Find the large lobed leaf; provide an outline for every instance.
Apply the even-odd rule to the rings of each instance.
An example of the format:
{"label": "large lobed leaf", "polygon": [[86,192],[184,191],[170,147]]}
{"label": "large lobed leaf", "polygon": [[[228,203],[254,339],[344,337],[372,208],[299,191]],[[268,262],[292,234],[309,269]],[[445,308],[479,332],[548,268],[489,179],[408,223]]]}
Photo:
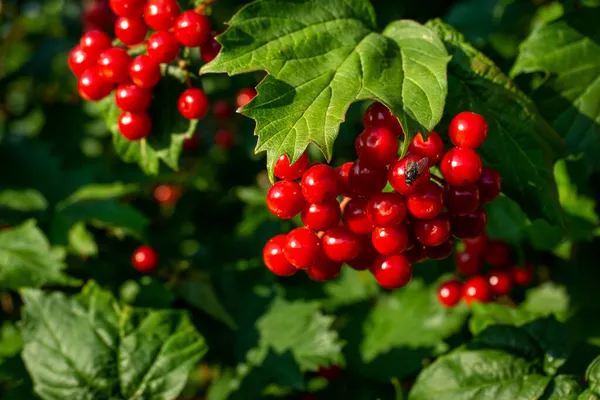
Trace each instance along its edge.
{"label": "large lobed leaf", "polygon": [[24,345],[22,356],[33,381],[36,393],[44,400],[81,399],[99,400],[114,399],[141,399],[164,400],[176,398],[185,384],[189,371],[200,359],[207,350],[206,344],[185,313],[173,310],[158,311],[120,306],[109,292],[103,291],[95,283],[90,283],[76,296],[69,298],[58,292],[46,294],[38,290],[29,289],[22,292],[24,302],[22,330]]}
{"label": "large lobed leaf", "polygon": [[394,22],[378,34],[373,7],[368,0],[305,0],[301,1],[259,0],[245,7],[231,19],[229,29],[217,39],[224,46],[217,58],[202,68],[201,73],[220,72],[236,74],[257,70],[266,70],[269,74],[258,87],[258,96],[241,111],[256,120],[257,152],[267,151],[267,162],[270,173],[280,155],[289,154],[294,162],[311,142],[315,143],[330,160],[333,145],[348,108],[353,101],[361,99],[376,99],[386,104],[399,119],[409,140],[418,131],[428,132],[440,121],[447,92],[446,69],[449,58],[439,38],[429,29],[413,21],[403,20]]}

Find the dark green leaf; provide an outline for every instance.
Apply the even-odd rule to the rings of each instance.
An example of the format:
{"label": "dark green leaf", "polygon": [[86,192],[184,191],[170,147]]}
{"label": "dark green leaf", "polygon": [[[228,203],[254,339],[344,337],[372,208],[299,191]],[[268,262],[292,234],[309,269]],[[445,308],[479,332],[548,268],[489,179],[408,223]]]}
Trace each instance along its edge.
{"label": "dark green leaf", "polygon": [[526,232],[527,219],[521,208],[517,203],[506,197],[502,196],[492,202],[486,205],[486,209],[488,217],[488,221],[487,230],[490,237],[497,239],[503,240],[513,245],[518,245],[522,240]]}
{"label": "dark green leaf", "polygon": [[192,305],[202,310],[218,320],[224,323],[232,329],[236,329],[236,324],[219,299],[215,291],[211,282],[203,281],[199,279],[194,280],[190,279],[182,282],[177,288],[180,296],[182,297]]}
{"label": "dark green leaf", "polygon": [[567,375],[557,375],[550,383],[547,389],[544,399],[547,400],[577,400],[582,391],[581,385],[576,377]]}
{"label": "dark green leaf", "polygon": [[35,190],[23,190],[19,191],[15,190],[2,190],[0,193],[0,208],[6,208],[22,212],[43,211],[47,209],[48,203],[42,194]]}
{"label": "dark green leaf", "polygon": [[600,356],[599,356],[591,362],[586,372],[586,379],[589,385],[591,391],[600,396]]}
{"label": "dark green leaf", "polygon": [[469,327],[473,335],[477,335],[490,326],[498,324],[503,324],[515,326],[519,326],[536,319],[539,316],[533,312],[517,308],[507,307],[500,304],[490,303],[483,304],[476,301],[471,307],[472,311],[472,316],[469,322]]}

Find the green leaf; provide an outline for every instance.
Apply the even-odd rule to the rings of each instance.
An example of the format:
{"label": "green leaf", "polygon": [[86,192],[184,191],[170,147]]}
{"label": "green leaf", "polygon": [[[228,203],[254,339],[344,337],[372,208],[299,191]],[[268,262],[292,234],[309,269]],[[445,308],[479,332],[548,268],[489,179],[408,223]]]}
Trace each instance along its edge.
{"label": "green leaf", "polygon": [[84,257],[94,256],[98,254],[98,247],[95,241],[93,234],[86,229],[85,223],[79,222],[72,226],[68,233],[68,238],[69,250],[78,255]]}
{"label": "green leaf", "polygon": [[203,281],[199,279],[189,279],[182,282],[177,288],[179,295],[188,301],[192,305],[207,313],[218,320],[224,323],[232,329],[236,329],[236,325],[232,317],[227,311],[218,297],[211,282]]}
{"label": "green leaf", "polygon": [[542,216],[553,224],[564,226],[564,218],[559,202],[553,175],[553,163],[562,153],[562,140],[538,113],[533,103],[493,62],[467,42],[461,34],[448,25],[438,20],[427,22],[441,37],[448,51],[453,57],[448,68],[449,95],[445,113],[448,120],[458,113],[467,110],[479,113],[487,120],[489,130],[486,142],[478,149],[485,164],[497,170],[502,177],[502,189],[505,194],[517,201],[532,221]]}
{"label": "green leaf", "polygon": [[46,294],[38,290],[29,289],[22,292],[24,302],[22,332],[24,347],[22,355],[28,370],[33,380],[36,393],[44,400],[65,399],[153,399],[160,400],[175,399],[183,388],[190,370],[200,359],[206,351],[206,344],[184,312],[170,310],[159,311],[121,307],[110,293],[102,290],[95,283],[89,283],[80,294],[69,298],[58,292]]}
{"label": "green leaf", "polygon": [[230,75],[265,69],[269,74],[258,87],[258,96],[241,110],[244,114],[256,120],[257,152],[267,151],[267,162],[271,177],[275,161],[283,154],[291,155],[292,161],[297,160],[310,142],[315,143],[329,160],[341,123],[350,104],[359,99],[376,99],[386,104],[399,119],[409,141],[419,131],[428,132],[434,128],[441,118],[447,92],[446,69],[449,58],[439,38],[429,29],[413,21],[403,20],[391,23],[381,33],[377,33],[374,11],[368,0],[309,0],[298,2],[279,0],[259,0],[245,7],[229,21],[230,28],[217,40],[224,46],[218,57],[202,68],[201,73],[226,72]]}
{"label": "green leaf", "polygon": [[517,203],[507,197],[501,196],[485,206],[488,217],[488,224],[486,228],[490,237],[508,242],[514,245],[518,245],[522,240],[526,232],[527,217]]}
{"label": "green leaf", "polygon": [[567,375],[559,375],[554,378],[549,386],[544,398],[547,400],[577,400],[582,391],[582,388],[576,377]]}
{"label": "green leaf", "polygon": [[590,364],[586,372],[586,379],[588,383],[590,388],[596,395],[600,396],[600,356],[596,357]]}
{"label": "green leaf", "polygon": [[0,193],[0,208],[6,208],[22,212],[44,211],[48,208],[48,203],[42,194],[35,190],[2,190]]}
{"label": "green leaf", "polygon": [[520,307],[524,310],[540,315],[546,315],[553,314],[561,319],[566,317],[567,313],[569,310],[569,296],[565,287],[551,282],[547,282],[527,290],[525,300]]}
{"label": "green leaf", "polygon": [[111,182],[113,183],[99,184],[95,183],[80,187],[73,193],[57,205],[57,209],[63,209],[73,204],[89,201],[96,201],[117,199],[126,195],[135,193],[140,191],[139,186],[134,184],[125,184],[121,182]]}
{"label": "green leaf", "polygon": [[519,326],[532,321],[536,319],[539,315],[533,312],[525,310],[519,308],[507,307],[500,304],[492,303],[488,303],[484,304],[477,302],[471,306],[472,312],[472,316],[469,322],[469,326],[470,330],[473,335],[478,335],[491,325],[503,324],[515,326]]}
{"label": "green leaf", "polygon": [[0,232],[0,288],[9,289],[17,289],[23,287],[38,287],[46,284],[75,285],[79,284],[79,280],[71,278],[63,273],[64,265],[52,252],[49,244],[46,238],[36,225],[35,221],[29,220],[17,227]]}
{"label": "green leaf", "polygon": [[563,135],[569,152],[573,154],[583,153],[589,172],[600,170],[600,160],[597,156],[600,152],[600,78],[600,46],[597,25],[600,15],[600,9],[583,8],[552,23],[544,25],[533,31],[520,46],[520,51],[511,72],[512,76],[533,73],[541,73],[545,75],[545,81],[533,94],[540,111],[551,123],[555,129]]}

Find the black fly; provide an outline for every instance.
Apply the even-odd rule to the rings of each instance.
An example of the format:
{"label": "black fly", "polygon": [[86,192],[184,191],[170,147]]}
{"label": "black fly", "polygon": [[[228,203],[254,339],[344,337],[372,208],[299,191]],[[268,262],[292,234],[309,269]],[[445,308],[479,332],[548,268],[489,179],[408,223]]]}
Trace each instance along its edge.
{"label": "black fly", "polygon": [[405,170],[405,181],[406,185],[411,186],[414,182],[425,169],[428,165],[428,159],[429,158],[425,157],[417,161],[409,160],[407,163]]}

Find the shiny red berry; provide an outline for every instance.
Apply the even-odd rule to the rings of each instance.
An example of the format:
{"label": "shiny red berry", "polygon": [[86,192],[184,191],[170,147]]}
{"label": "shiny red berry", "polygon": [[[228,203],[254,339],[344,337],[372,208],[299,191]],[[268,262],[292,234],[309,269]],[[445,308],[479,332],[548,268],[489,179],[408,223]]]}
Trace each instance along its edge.
{"label": "shiny red berry", "polygon": [[217,56],[220,51],[222,46],[218,43],[214,37],[210,37],[207,42],[201,45],[200,49],[200,53],[202,60],[206,63],[210,62]]}
{"label": "shiny red berry", "polygon": [[318,236],[311,230],[307,228],[296,228],[288,233],[287,238],[287,243],[284,252],[286,259],[297,268],[301,269],[305,269],[316,263],[321,255],[320,240]]}
{"label": "shiny red berry", "polygon": [[383,255],[389,255],[398,254],[406,250],[409,239],[408,231],[404,225],[401,224],[394,227],[382,228],[375,228],[371,237],[372,243],[377,252]]}
{"label": "shiny red berry", "polygon": [[308,228],[317,231],[323,231],[336,226],[339,224],[341,215],[340,206],[338,202],[335,200],[329,200],[319,204],[308,204],[304,206],[301,213],[302,223]]}
{"label": "shiny red berry", "polygon": [[129,77],[129,65],[131,62],[131,58],[124,49],[118,48],[110,48],[101,53],[98,59],[98,66],[100,75],[108,82],[118,84],[126,81]]}
{"label": "shiny red berry", "polygon": [[215,135],[215,145],[220,148],[225,149],[229,149],[235,145],[235,137],[232,132],[226,129],[219,129]]}
{"label": "shiny red berry", "polygon": [[86,33],[81,37],[80,42],[80,48],[95,62],[103,51],[111,47],[112,47],[112,41],[110,37],[105,33],[97,30],[93,30]]}
{"label": "shiny red berry", "polygon": [[353,162],[347,162],[336,168],[336,170],[338,177],[338,185],[340,190],[340,194],[347,197],[352,197],[353,194],[350,188],[349,181],[349,174],[354,164]]}
{"label": "shiny red berry", "polygon": [[307,268],[306,272],[310,279],[314,281],[321,282],[327,281],[331,280],[335,278],[340,274],[342,267],[342,263],[331,260],[321,254],[317,262]]}
{"label": "shiny red berry", "polygon": [[372,244],[370,236],[363,236],[362,241],[361,250],[358,256],[351,260],[346,263],[355,270],[360,271],[370,269],[376,256],[378,256],[377,252],[374,248]]}
{"label": "shiny red berry", "polygon": [[147,27],[141,18],[126,18],[120,17],[115,24],[115,36],[123,43],[128,46],[133,46],[142,43],[146,37],[148,31]]}
{"label": "shiny red berry", "polygon": [[368,107],[365,113],[363,118],[364,126],[367,127],[383,126],[388,128],[398,136],[403,133],[401,126],[397,118],[393,116],[391,112],[386,106],[379,102],[375,102]]}
{"label": "shiny red berry", "polygon": [[453,253],[454,247],[454,241],[451,237],[450,239],[440,245],[432,247],[427,247],[426,250],[427,257],[432,260],[442,260],[448,258]]}
{"label": "shiny red berry", "polygon": [[287,244],[287,235],[281,234],[270,239],[263,248],[263,260],[268,269],[275,274],[281,276],[289,276],[294,274],[298,269],[290,263],[286,258],[284,254],[284,250]]}
{"label": "shiny red berry", "polygon": [[361,160],[357,160],[353,165],[349,172],[348,177],[349,190],[354,195],[369,196],[381,192],[387,184],[387,170],[385,166],[380,166],[378,167],[367,165]]}
{"label": "shiny red berry", "polygon": [[488,281],[493,293],[498,296],[508,295],[511,291],[513,286],[513,279],[510,271],[497,269],[495,270],[491,270],[487,275]]}
{"label": "shiny red berry", "polygon": [[411,194],[406,197],[406,206],[411,215],[419,219],[432,219],[442,212],[444,205],[442,188],[433,182],[429,182],[415,193]]}
{"label": "shiny red berry", "polygon": [[430,172],[428,168],[424,169],[413,182],[408,182],[407,184],[406,175],[407,167],[412,166],[411,168],[414,168],[413,163],[416,163],[422,159],[422,157],[417,155],[407,155],[407,156],[394,162],[394,163],[390,165],[388,173],[388,179],[391,185],[396,191],[405,196],[416,192],[430,181]]}
{"label": "shiny red berry", "polygon": [[76,45],[71,51],[69,55],[68,62],[69,66],[71,70],[75,76],[79,77],[88,69],[92,67],[96,66],[96,60],[83,50],[80,45]]}
{"label": "shiny red berry", "polygon": [[153,192],[153,196],[156,201],[162,206],[167,207],[173,207],[181,195],[181,189],[175,185],[167,184],[161,184],[156,186]]}
{"label": "shiny red berry", "polygon": [[144,20],[149,27],[158,31],[167,31],[172,28],[177,18],[180,14],[180,10],[176,0],[147,0],[144,11]]}
{"label": "shiny red berry", "polygon": [[290,165],[290,161],[288,155],[286,154],[281,155],[275,164],[274,170],[274,174],[277,178],[285,180],[296,180],[301,178],[303,174],[307,171],[310,165],[309,157],[306,151],[305,151],[296,162]]}
{"label": "shiny red berry", "polygon": [[132,60],[129,69],[129,73],[132,80],[137,86],[144,88],[152,88],[158,83],[161,77],[161,73],[159,64],[153,60],[149,55],[139,55]]}
{"label": "shiny red berry", "polygon": [[472,275],[477,274],[480,270],[482,266],[482,259],[480,253],[473,253],[469,251],[465,250],[466,251],[455,253],[455,263],[457,272],[463,275]]}
{"label": "shiny red berry", "polygon": [[323,253],[331,260],[339,262],[346,262],[355,258],[360,254],[362,247],[361,237],[355,234],[344,227],[335,227],[326,231],[325,232],[321,239]]}
{"label": "shiny red berry", "polygon": [[336,199],[339,194],[337,172],[331,167],[324,164],[317,164],[308,169],[303,175],[301,180],[302,192],[307,202],[312,203],[321,203],[328,200]]}
{"label": "shiny red berry", "polygon": [[398,289],[404,287],[410,282],[412,275],[412,266],[408,259],[403,255],[394,255],[390,256],[380,256],[376,258],[371,269],[371,271],[379,284],[386,289]]}
{"label": "shiny red berry", "polygon": [[115,95],[116,105],[122,110],[137,113],[147,110],[151,103],[152,98],[152,94],[150,90],[139,87],[137,85],[130,83],[125,83],[120,85],[119,85],[115,91]]}
{"label": "shiny red berry", "polygon": [[475,151],[469,148],[453,148],[446,153],[443,158],[440,165],[440,169],[445,180],[450,186],[460,187],[474,184],[481,176],[482,172],[482,164],[481,159]]}
{"label": "shiny red berry", "polygon": [[510,269],[514,283],[521,286],[527,286],[533,282],[534,275],[534,271],[533,266],[530,262],[525,262],[525,268],[517,264],[512,266]]}
{"label": "shiny red berry", "polygon": [[403,253],[412,264],[416,263],[421,262],[427,259],[427,247],[419,243],[415,243],[411,248],[407,250]]}
{"label": "shiny red berry", "polygon": [[111,92],[113,88],[113,85],[105,80],[100,74],[98,67],[93,67],[88,69],[79,77],[78,88],[79,93],[82,98],[89,101],[98,101],[108,96]]}
{"label": "shiny red berry", "polygon": [[184,118],[191,119],[202,119],[208,113],[209,107],[209,101],[207,95],[200,89],[196,88],[192,88],[184,91],[180,96],[178,102],[178,108],[180,113]]}
{"label": "shiny red berry", "polygon": [[423,245],[432,247],[440,245],[448,240],[451,234],[451,230],[450,219],[446,213],[442,213],[433,219],[427,220],[415,220],[413,226],[415,237]]}
{"label": "shiny red berry", "polygon": [[130,141],[135,141],[146,137],[151,133],[152,127],[151,117],[145,112],[138,113],[124,112],[119,117],[118,123],[120,134]]}
{"label": "shiny red berry", "polygon": [[452,216],[452,232],[455,237],[462,239],[471,239],[480,236],[484,233],[487,222],[487,215],[484,209],[481,207],[474,212],[464,216]]}
{"label": "shiny red berry", "polygon": [[176,19],[174,27],[174,34],[179,43],[186,47],[192,48],[200,46],[209,40],[211,32],[211,28],[210,23],[207,17],[194,11],[185,11]]}
{"label": "shiny red berry", "polygon": [[486,246],[484,253],[484,259],[486,263],[493,267],[501,267],[505,266],[509,263],[510,259],[511,249],[509,245],[505,242],[498,240],[489,240]]}
{"label": "shiny red berry", "polygon": [[158,265],[159,257],[156,251],[152,247],[144,245],[137,248],[134,252],[132,256],[132,263],[135,269],[143,273],[151,273],[156,270]]}
{"label": "shiny red berry", "polygon": [[385,192],[376,194],[370,197],[367,207],[367,211],[368,217],[372,224],[377,227],[393,227],[403,222],[406,217],[406,207],[402,196],[394,192]]}
{"label": "shiny red berry", "polygon": [[453,307],[457,305],[460,301],[462,297],[463,287],[462,283],[456,280],[452,279],[444,282],[439,286],[437,292],[437,296],[439,303],[446,307]]}
{"label": "shiny red berry", "polygon": [[461,112],[452,119],[448,128],[448,132],[450,139],[455,146],[475,149],[481,145],[485,140],[487,136],[488,126],[485,120],[481,115],[471,112]]}
{"label": "shiny red berry", "polygon": [[492,290],[488,282],[488,280],[481,276],[473,276],[466,281],[463,286],[463,292],[462,296],[465,302],[469,305],[474,301],[478,301],[484,303],[489,302],[492,297]]}
{"label": "shiny red berry", "polygon": [[372,232],[374,227],[367,215],[367,209],[368,199],[359,197],[360,198],[354,198],[348,202],[344,209],[343,221],[345,226],[351,231],[357,234],[367,234]]}
{"label": "shiny red berry", "polygon": [[357,137],[355,144],[357,155],[363,164],[379,167],[388,165],[395,161],[398,151],[398,138],[391,130],[384,126],[368,127]]}
{"label": "shiny red berry", "polygon": [[473,254],[480,255],[484,252],[487,245],[488,237],[484,234],[473,238],[469,239],[462,240],[465,246],[465,251]]}
{"label": "shiny red berry", "polygon": [[238,108],[240,108],[244,106],[250,102],[257,94],[256,90],[253,88],[246,88],[239,91],[236,97],[236,103]]}
{"label": "shiny red berry", "polygon": [[267,193],[266,200],[267,206],[270,212],[276,216],[283,219],[289,219],[295,216],[301,211],[305,204],[300,185],[295,182],[289,181],[280,181],[273,184]]}
{"label": "shiny red berry", "polygon": [[144,0],[110,0],[109,3],[112,10],[116,15],[120,17],[133,18],[141,17],[143,14],[144,8],[146,1]]}
{"label": "shiny red berry", "polygon": [[148,39],[146,45],[147,53],[155,62],[160,64],[172,62],[176,58],[179,51],[179,45],[174,35],[168,32],[159,31],[152,34]]}
{"label": "shiny red berry", "polygon": [[494,170],[488,167],[483,167],[482,173],[480,178],[476,184],[478,186],[480,194],[480,201],[483,203],[487,203],[492,201],[499,195],[501,188],[501,178],[499,174]]}
{"label": "shiny red berry", "polygon": [[480,193],[478,187],[475,185],[471,185],[460,187],[456,187],[448,185],[445,185],[444,192],[444,204],[451,215],[467,215],[476,211],[480,205]]}
{"label": "shiny red berry", "polygon": [[420,132],[413,139],[409,145],[408,151],[413,154],[423,157],[427,157],[429,161],[427,165],[432,166],[438,164],[442,158],[444,151],[444,144],[439,134],[435,131],[431,131],[425,140]]}

